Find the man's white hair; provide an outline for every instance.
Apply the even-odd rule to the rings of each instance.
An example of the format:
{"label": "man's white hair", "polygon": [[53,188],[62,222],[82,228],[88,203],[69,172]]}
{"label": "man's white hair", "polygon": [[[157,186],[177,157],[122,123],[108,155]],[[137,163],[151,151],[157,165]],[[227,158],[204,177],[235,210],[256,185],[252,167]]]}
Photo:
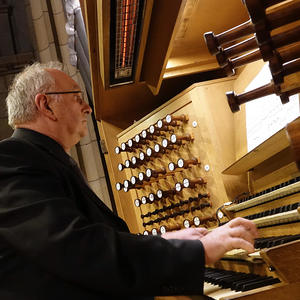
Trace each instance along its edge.
{"label": "man's white hair", "polygon": [[26,67],[21,73],[17,74],[13,81],[11,86],[10,86],[8,95],[6,99],[6,103],[8,112],[8,124],[13,128],[18,124],[23,124],[27,122],[35,120],[37,114],[37,110],[35,104],[35,96],[39,93],[43,93],[47,91],[55,85],[54,79],[46,69],[55,69],[62,70],[63,68],[62,64],[56,61],[43,64],[37,62],[31,65]]}

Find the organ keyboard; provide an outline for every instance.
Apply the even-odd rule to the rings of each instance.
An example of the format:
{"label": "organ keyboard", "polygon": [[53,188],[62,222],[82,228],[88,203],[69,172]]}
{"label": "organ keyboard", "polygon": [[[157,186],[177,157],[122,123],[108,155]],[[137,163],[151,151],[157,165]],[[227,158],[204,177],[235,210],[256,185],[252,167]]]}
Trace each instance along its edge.
{"label": "organ keyboard", "polygon": [[296,177],[288,181],[268,189],[258,193],[252,196],[241,199],[238,200],[236,204],[233,204],[226,208],[229,211],[234,211],[234,212],[254,206],[266,202],[273,200],[275,200],[285,196],[291,195],[300,191],[300,177]]}
{"label": "organ keyboard", "polygon": [[[280,280],[271,276],[262,276],[255,274],[240,272],[226,271],[226,270],[211,268],[206,268],[204,276],[206,283],[213,285],[217,285],[224,289],[228,289],[233,290],[237,292],[241,292],[246,291],[273,284],[279,283]],[[210,293],[212,291],[206,291],[206,293]],[[205,287],[208,288],[208,285]],[[209,296],[213,296],[212,294]]]}
{"label": "organ keyboard", "polygon": [[[225,174],[239,174],[243,172],[248,173],[250,191],[243,191],[247,196],[238,196],[220,207],[217,214],[220,223],[224,223],[235,217],[243,217],[253,221],[258,227],[260,237],[255,240],[255,252],[250,254],[240,248],[227,252],[221,260],[213,266],[214,270],[206,269],[211,272],[212,279],[208,278],[204,288],[205,294],[213,299],[245,299],[250,300],[263,299],[265,294],[274,299],[299,299],[300,279],[299,257],[300,245],[300,181],[299,170],[293,160],[291,148],[292,143],[281,140],[286,138],[281,131],[259,146],[240,160],[224,171]],[[266,150],[270,144],[270,140],[275,140],[279,143],[273,147],[272,152]],[[238,283],[244,277],[247,283],[243,286]],[[251,276],[260,276],[257,281],[251,281]],[[276,163],[278,169],[268,167]],[[253,153],[257,154],[259,160],[255,160]]]}

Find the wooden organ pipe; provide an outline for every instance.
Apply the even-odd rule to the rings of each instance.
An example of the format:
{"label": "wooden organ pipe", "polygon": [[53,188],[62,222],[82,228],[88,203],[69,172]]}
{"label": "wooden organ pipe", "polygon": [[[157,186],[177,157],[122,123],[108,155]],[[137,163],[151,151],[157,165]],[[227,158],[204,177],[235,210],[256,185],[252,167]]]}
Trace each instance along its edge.
{"label": "wooden organ pipe", "polygon": [[[283,76],[289,75],[299,71],[298,63],[292,61],[290,65],[283,66],[283,64],[300,57],[300,44],[295,45],[288,50],[287,49],[278,51],[274,51],[273,55],[269,62],[269,65],[271,73],[272,74],[274,83],[277,84],[283,83]],[[243,65],[247,64],[262,58],[261,53],[258,49],[256,51],[246,55],[241,56],[231,60],[229,60],[228,65],[230,68],[230,75],[232,70]],[[299,32],[300,35],[300,29]]]}
{"label": "wooden organ pipe", "polygon": [[268,7],[284,1],[284,0],[263,1],[260,0],[243,0],[243,2],[246,6],[250,16],[253,23],[257,23],[258,22],[266,17],[266,13],[265,11]]}
{"label": "wooden organ pipe", "polygon": [[222,33],[216,35],[212,32],[208,32],[204,34],[205,41],[209,50],[212,55],[216,55],[220,51],[220,47],[223,45],[236,40],[245,36],[252,34],[256,32],[256,37],[258,41],[263,43],[269,36],[269,32],[274,29],[295,21],[298,20],[300,12],[300,2],[293,2],[279,10],[266,15],[265,19],[260,22],[255,24],[250,20],[242,24]]}
{"label": "wooden organ pipe", "polygon": [[253,62],[260,59],[261,58],[261,54],[259,50],[255,50],[255,51],[242,55],[236,58],[230,59],[227,62],[222,68],[227,76],[231,76],[235,75],[235,69],[246,64]]}
{"label": "wooden organ pipe", "polygon": [[255,31],[254,27],[251,21],[249,19],[248,21],[219,34],[216,35],[212,32],[206,32],[204,35],[204,39],[205,37],[206,44],[211,55],[215,55],[219,52],[219,48],[223,45],[231,42],[243,37],[254,33]]}
{"label": "wooden organ pipe", "polygon": [[[260,0],[259,5],[263,7],[265,9],[271,6],[279,3],[285,1],[283,0]],[[245,4],[243,5],[246,5],[246,1],[244,0],[241,1]],[[247,4],[249,5],[249,1]]]}
{"label": "wooden organ pipe", "polygon": [[[240,54],[245,51],[240,51],[239,44],[233,46],[225,49],[221,49],[219,53],[216,56],[218,62],[220,66],[224,68],[227,74],[230,75],[234,73],[234,69],[257,60],[262,59],[265,61],[272,59],[274,55],[274,50],[298,41],[300,34],[300,26],[296,27],[276,35],[272,37],[258,49],[248,53],[232,58],[232,57]],[[284,62],[291,60],[299,56],[299,49],[296,45],[292,45],[290,50],[282,49],[278,50],[279,55],[283,56]],[[254,37],[248,40],[252,43],[249,43],[250,47],[246,50],[251,50],[253,41],[255,41]],[[246,40],[244,43],[246,44]]]}
{"label": "wooden organ pipe", "polygon": [[220,47],[220,51],[216,54],[216,58],[220,66],[225,66],[229,58],[237,56],[245,52],[256,49],[258,47],[257,42],[255,38],[255,36],[238,43],[224,49]]}
{"label": "wooden organ pipe", "polygon": [[284,77],[295,73],[300,71],[300,58],[298,58],[288,63],[283,64],[277,61],[277,62],[272,61],[272,68],[275,68],[280,70],[278,73],[273,73],[272,71],[272,75],[274,84],[280,84],[284,82]]}
{"label": "wooden organ pipe", "polygon": [[[300,42],[290,45],[289,47],[274,51],[274,56],[270,59],[269,64],[270,69],[272,74],[274,74],[278,73],[282,71],[282,64],[286,63],[300,57]],[[299,37],[300,35],[300,26],[299,28]]]}
{"label": "wooden organ pipe", "polygon": [[[275,82],[270,82],[270,83],[255,89],[254,90],[237,95],[232,91],[226,93],[227,99],[232,112],[236,112],[240,110],[239,106],[242,104],[258,98],[270,95],[274,93],[280,97],[283,104],[287,103],[289,100],[289,96],[296,94],[299,90],[299,87],[293,88],[287,91],[281,92],[281,86],[273,83]],[[300,65],[299,60],[296,60],[284,65],[283,68],[283,72],[284,76],[290,74],[290,72],[300,71]]]}
{"label": "wooden organ pipe", "polygon": [[284,2],[286,0],[273,0],[269,1],[255,0],[243,0],[243,1],[247,8],[249,14],[253,23],[257,23],[259,22],[266,17],[266,8],[267,8],[273,5]]}
{"label": "wooden organ pipe", "polygon": [[280,90],[278,86],[275,86],[272,82],[256,89],[237,95],[232,91],[228,92],[226,92],[228,103],[232,111],[232,112],[236,112],[240,110],[240,105],[255,99],[269,95],[273,94],[274,93],[279,94]]}

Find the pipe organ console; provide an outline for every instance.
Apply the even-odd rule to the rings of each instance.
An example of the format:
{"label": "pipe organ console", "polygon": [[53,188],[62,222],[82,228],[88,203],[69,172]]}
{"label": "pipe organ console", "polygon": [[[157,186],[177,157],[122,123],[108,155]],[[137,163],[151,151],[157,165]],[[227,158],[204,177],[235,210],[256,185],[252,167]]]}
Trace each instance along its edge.
{"label": "pipe organ console", "polygon": [[[118,155],[124,163],[135,158],[138,162],[118,171],[127,176],[125,181],[116,185],[118,192],[129,195],[129,201],[139,223],[139,233],[147,235],[158,235],[170,231],[193,227],[204,227],[210,230],[236,217],[242,217],[252,220],[258,227],[260,236],[255,242],[256,253],[249,254],[239,249],[228,252],[219,262],[212,266],[207,266],[205,274],[205,293],[208,299],[260,299],[266,295],[276,299],[282,299],[282,293],[289,295],[287,299],[296,299],[295,293],[300,292],[300,270],[293,254],[300,253],[300,174],[294,154],[298,151],[294,145],[299,143],[294,130],[283,129],[243,157],[236,161],[232,155],[232,144],[224,140],[232,137],[233,132],[223,125],[232,122],[232,114],[227,105],[224,91],[232,85],[232,79],[216,80],[211,87],[206,83],[196,84],[161,108],[135,124],[118,136],[119,144],[126,143],[135,136],[144,137],[147,143],[140,143],[140,148],[128,147],[133,152],[120,151]],[[220,116],[224,117],[224,110],[227,117],[223,124],[219,123]],[[218,98],[210,97],[218,86]],[[285,256],[283,262],[277,261],[281,254]],[[293,278],[292,274],[298,271],[299,275]],[[214,101],[219,101],[217,110]]]}
{"label": "pipe organ console", "polygon": [[[132,232],[147,235],[159,235],[169,231],[192,227],[205,227],[210,231],[236,217],[242,217],[252,220],[258,227],[259,237],[255,242],[255,253],[249,254],[239,249],[228,252],[218,263],[206,267],[203,299],[275,300],[300,298],[300,117],[250,152],[246,152],[245,116],[242,104],[267,95],[277,94],[283,104],[288,102],[290,96],[300,92],[300,0],[241,0],[228,0],[228,8],[223,16],[217,0],[195,1],[161,1],[146,1],[145,16],[140,45],[141,52],[136,59],[138,65],[135,76],[130,82],[118,86],[110,81],[110,48],[106,45],[109,35],[108,24],[113,15],[109,15],[108,1],[84,1],[88,17],[86,21],[89,34],[93,89],[97,116],[101,135],[106,140],[108,152],[106,158],[113,184],[118,212],[127,222]],[[167,102],[156,102],[154,95],[163,98],[168,93],[168,78],[171,83],[182,68],[187,76],[208,71],[215,71],[218,66],[231,77],[195,83]],[[206,54],[201,53],[199,62],[194,52],[189,50],[192,43],[189,39],[193,34],[189,30],[203,29],[202,34],[208,30],[220,30],[222,22],[232,28],[217,34],[211,31],[204,34],[207,47],[216,60],[204,58]],[[258,66],[259,60],[268,61],[273,81],[252,91],[243,92],[255,74],[251,66]],[[218,18],[211,23],[210,6],[218,11]],[[129,107],[140,107],[142,112],[138,115]],[[134,120],[144,115],[142,119],[124,130]],[[186,37],[189,43],[182,48],[180,44]],[[189,21],[198,19],[195,28]],[[185,58],[185,50],[190,53],[190,57]],[[187,69],[181,65],[186,59]],[[193,18],[193,11],[197,11],[197,17]],[[196,48],[201,52],[205,45]],[[207,28],[207,23],[215,28]],[[203,74],[202,80],[208,80]]]}

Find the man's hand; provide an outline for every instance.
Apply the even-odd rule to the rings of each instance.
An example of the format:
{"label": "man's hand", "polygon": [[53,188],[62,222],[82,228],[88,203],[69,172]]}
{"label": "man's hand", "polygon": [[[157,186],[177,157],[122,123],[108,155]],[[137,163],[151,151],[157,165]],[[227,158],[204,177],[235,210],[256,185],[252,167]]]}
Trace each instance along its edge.
{"label": "man's hand", "polygon": [[222,226],[215,229],[204,236],[200,239],[204,247],[205,251],[205,258],[206,264],[210,264],[215,262],[221,258],[226,252],[231,250],[240,248],[245,250],[249,253],[254,252],[254,239],[258,237],[258,233],[256,227],[254,223],[246,219],[238,217],[232,220],[226,224]]}
{"label": "man's hand", "polygon": [[208,233],[208,230],[204,228],[186,228],[188,229],[184,229],[177,231],[167,232],[161,235],[162,238],[169,239],[176,239],[191,240],[195,240],[200,239]]}

